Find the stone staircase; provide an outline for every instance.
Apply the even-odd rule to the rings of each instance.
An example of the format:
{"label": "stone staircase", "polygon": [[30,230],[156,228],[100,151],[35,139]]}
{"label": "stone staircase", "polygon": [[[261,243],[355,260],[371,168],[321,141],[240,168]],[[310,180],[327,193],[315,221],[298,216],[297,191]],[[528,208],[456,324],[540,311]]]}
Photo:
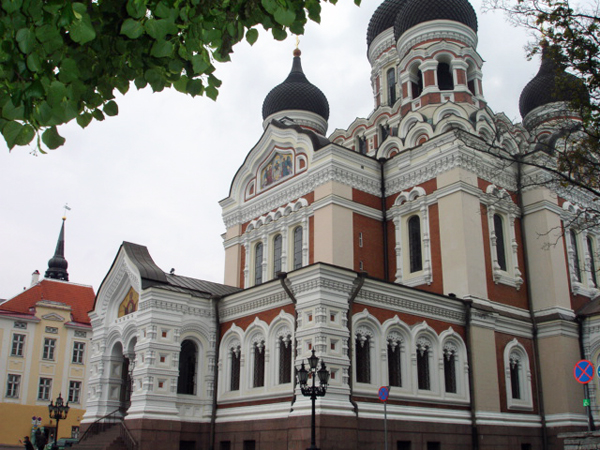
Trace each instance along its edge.
{"label": "stone staircase", "polygon": [[87,437],[87,439],[78,443],[72,447],[72,450],[128,450],[126,445],[121,436],[120,425],[116,424],[111,426],[110,426],[103,431],[91,436]]}

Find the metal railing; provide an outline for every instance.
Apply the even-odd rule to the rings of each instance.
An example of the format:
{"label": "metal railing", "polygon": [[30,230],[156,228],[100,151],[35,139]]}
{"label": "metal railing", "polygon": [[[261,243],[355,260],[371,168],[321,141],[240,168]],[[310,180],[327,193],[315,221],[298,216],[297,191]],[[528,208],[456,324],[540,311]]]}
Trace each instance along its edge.
{"label": "metal railing", "polygon": [[138,446],[135,440],[125,424],[122,417],[119,413],[121,409],[118,409],[98,419],[93,423],[90,426],[83,435],[79,441],[82,442],[90,437],[95,436],[107,430],[115,425],[119,426],[120,436],[124,442],[128,450],[137,450]]}

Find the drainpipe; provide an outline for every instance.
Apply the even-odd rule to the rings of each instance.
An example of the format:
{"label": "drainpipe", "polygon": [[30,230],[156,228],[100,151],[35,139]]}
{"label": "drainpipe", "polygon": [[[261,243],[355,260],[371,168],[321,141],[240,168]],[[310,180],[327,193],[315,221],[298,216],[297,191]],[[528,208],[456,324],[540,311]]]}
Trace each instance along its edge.
{"label": "drainpipe", "polygon": [[[294,362],[297,357],[297,340],[296,336],[297,328],[297,319],[298,315],[297,308],[297,300],[294,294],[288,285],[287,272],[278,272],[277,275],[280,281],[282,287],[292,302],[293,303],[295,312],[294,317]],[[291,406],[291,410],[293,410],[293,406],[296,400],[296,394],[295,396],[297,381],[297,377],[293,375],[292,399]]]}
{"label": "drainpipe", "polygon": [[213,372],[214,379],[213,386],[213,393],[211,417],[210,430],[210,436],[209,440],[210,450],[215,450],[215,440],[217,405],[218,383],[218,362],[220,351],[221,335],[221,331],[219,313],[218,304],[222,297],[217,295],[211,296],[211,300],[214,306],[215,326],[216,341],[215,344],[215,358]]}
{"label": "drainpipe", "polygon": [[[468,375],[470,404],[471,426],[472,446],[472,450],[479,450],[479,437],[476,416],[476,408],[474,384],[474,378],[472,362],[471,343],[472,302],[470,299],[461,299],[465,307],[465,339],[467,360],[469,365]],[[457,297],[453,294],[449,294],[450,297]]]}
{"label": "drainpipe", "polygon": [[534,370],[536,378],[536,397],[537,395],[542,428],[542,450],[548,450],[548,440],[544,401],[539,352],[538,331],[537,320],[533,309],[531,287],[529,273],[529,262],[526,241],[525,224],[525,214],[522,193],[522,161],[517,156],[517,201],[520,214],[520,227],[523,246],[524,270],[526,282],[526,293],[529,312],[532,325],[532,330],[534,350]]}
{"label": "drainpipe", "polygon": [[383,250],[384,280],[389,282],[389,266],[388,243],[388,237],[387,214],[386,202],[385,179],[384,170],[387,159],[381,156],[378,160],[380,167],[381,193],[382,228],[383,238]]}
{"label": "drainpipe", "polygon": [[[578,336],[580,355],[580,359],[586,359],[583,340],[583,328],[585,317],[581,316],[577,316],[576,320],[578,324]],[[587,411],[588,419],[588,431],[595,431],[595,426],[593,417],[591,407],[586,407]],[[584,394],[586,399],[590,399],[589,392],[589,385],[584,383]]]}
{"label": "drainpipe", "polygon": [[350,391],[349,398],[350,402],[353,406],[355,415],[358,416],[358,404],[352,399],[353,391],[353,380],[352,357],[354,348],[353,329],[352,321],[353,313],[353,304],[355,299],[358,295],[364,283],[367,273],[365,272],[360,272],[354,282],[354,288],[349,298],[348,303],[349,308],[348,313],[349,347],[349,355],[348,382]]}

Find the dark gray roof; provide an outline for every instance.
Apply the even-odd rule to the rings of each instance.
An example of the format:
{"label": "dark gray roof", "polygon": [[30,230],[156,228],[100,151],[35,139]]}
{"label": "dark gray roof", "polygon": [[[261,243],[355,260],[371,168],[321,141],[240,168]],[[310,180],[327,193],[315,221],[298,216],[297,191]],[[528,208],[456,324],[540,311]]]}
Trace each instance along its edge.
{"label": "dark gray roof", "polygon": [[225,296],[240,291],[240,289],[235,287],[230,286],[208,281],[193,278],[172,274],[166,274],[167,280],[169,286],[160,286],[163,288],[170,290],[178,290],[190,293],[195,296],[208,298],[214,295],[219,296]]}
{"label": "dark gray roof", "polygon": [[167,281],[165,274],[154,262],[148,251],[147,247],[128,242],[123,242],[122,247],[126,253],[138,269],[142,278],[142,288],[145,288],[144,282],[151,282],[166,283]]}
{"label": "dark gray roof", "polygon": [[308,81],[302,70],[300,57],[300,53],[297,49],[293,60],[293,64],[291,72],[284,82],[278,85],[270,91],[263,102],[262,115],[264,119],[277,112],[288,110],[300,110],[313,112],[328,120],[329,116],[329,107],[327,99],[320,89],[315,86]]}
{"label": "dark gray roof", "polygon": [[48,262],[48,268],[45,273],[45,278],[68,281],[69,279],[67,268],[68,268],[68,263],[64,255],[64,246],[65,238],[64,240],[65,222],[66,218],[63,219],[54,255]]}
{"label": "dark gray roof", "polygon": [[394,25],[394,34],[396,41],[409,29],[421,23],[437,20],[449,20],[462,23],[470,27],[473,31],[477,32],[477,17],[475,12],[468,0],[407,0],[404,5],[398,13]]}
{"label": "dark gray roof", "polygon": [[589,102],[589,95],[582,80],[571,74],[567,73],[562,65],[556,63],[552,57],[550,49],[544,48],[542,54],[542,60],[540,68],[536,75],[525,87],[520,95],[519,104],[520,113],[523,118],[530,112],[537,107],[556,102],[578,100],[584,103]]}
{"label": "dark gray roof", "polygon": [[370,20],[367,31],[367,46],[369,47],[373,40],[381,33],[389,28],[393,27],[397,14],[406,2],[406,0],[385,0],[375,11]]}

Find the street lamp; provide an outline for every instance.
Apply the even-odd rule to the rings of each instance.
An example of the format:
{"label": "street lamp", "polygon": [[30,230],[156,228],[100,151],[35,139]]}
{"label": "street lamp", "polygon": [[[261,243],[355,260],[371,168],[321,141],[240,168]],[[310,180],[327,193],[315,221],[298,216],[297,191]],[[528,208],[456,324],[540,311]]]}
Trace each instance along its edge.
{"label": "street lamp", "polygon": [[52,400],[48,407],[50,419],[56,419],[56,426],[55,437],[53,445],[55,449],[57,445],[59,425],[59,421],[66,419],[70,408],[67,400],[67,405],[63,404],[63,399],[60,393],[59,396],[56,400],[56,402],[54,405]]}
{"label": "street lamp", "polygon": [[[315,404],[316,398],[325,396],[329,381],[330,373],[326,368],[324,361],[321,360],[321,368],[317,371],[317,367],[319,360],[315,355],[315,351],[313,348],[311,357],[308,358],[309,370],[306,369],[303,361],[301,367],[297,372],[298,381],[303,395],[310,398],[312,403],[311,432],[311,445],[308,450],[318,450],[315,443]],[[310,374],[312,377],[312,386],[308,386],[308,380]],[[320,386],[315,386],[315,379],[318,375]]]}

